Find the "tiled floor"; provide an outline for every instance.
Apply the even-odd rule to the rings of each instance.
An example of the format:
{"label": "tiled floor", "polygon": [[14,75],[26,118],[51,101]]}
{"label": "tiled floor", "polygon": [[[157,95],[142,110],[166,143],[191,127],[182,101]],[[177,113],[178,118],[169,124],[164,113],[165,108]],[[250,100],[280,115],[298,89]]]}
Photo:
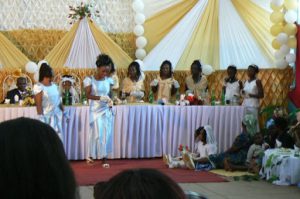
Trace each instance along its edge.
{"label": "tiled floor", "polygon": [[[262,199],[300,199],[300,188],[293,186],[281,186],[273,185],[267,182],[263,181],[254,181],[250,182],[242,181],[229,181],[231,182],[219,183],[183,183],[179,185],[185,190],[189,190],[193,191],[198,192],[206,196],[210,199]],[[81,199],[93,199],[93,187],[89,186],[80,187],[80,191]]]}

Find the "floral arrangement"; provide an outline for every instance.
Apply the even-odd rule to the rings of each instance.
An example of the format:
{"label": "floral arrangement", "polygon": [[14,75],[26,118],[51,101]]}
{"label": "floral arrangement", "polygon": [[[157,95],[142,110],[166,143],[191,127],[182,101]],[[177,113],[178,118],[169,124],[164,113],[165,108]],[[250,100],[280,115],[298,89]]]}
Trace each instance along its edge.
{"label": "floral arrangement", "polygon": [[180,144],[178,149],[180,152],[184,152],[189,151],[189,150],[188,146]]}
{"label": "floral arrangement", "polygon": [[[88,17],[90,18],[92,14],[91,12],[91,8],[94,7],[90,4],[86,4],[82,2],[81,3],[79,6],[69,6],[70,11],[69,14],[68,18],[71,20],[70,24],[72,24],[79,20],[83,19],[84,17]],[[97,10],[95,10],[95,13],[92,13],[96,16],[99,17],[99,11]]]}
{"label": "floral arrangement", "polygon": [[27,86],[26,91],[22,96],[23,101],[22,105],[25,106],[33,106],[35,105],[35,101],[33,95],[32,89],[29,87],[28,88]]}

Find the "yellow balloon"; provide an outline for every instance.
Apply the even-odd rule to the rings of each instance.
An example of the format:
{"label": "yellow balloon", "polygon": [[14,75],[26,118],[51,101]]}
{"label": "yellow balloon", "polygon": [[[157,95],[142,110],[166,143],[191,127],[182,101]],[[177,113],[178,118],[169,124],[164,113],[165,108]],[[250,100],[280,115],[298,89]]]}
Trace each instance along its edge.
{"label": "yellow balloon", "polygon": [[276,24],[272,26],[270,30],[270,31],[273,36],[277,36],[279,33],[283,32],[283,26],[280,24]]}
{"label": "yellow balloon", "polygon": [[274,24],[282,22],[284,20],[284,16],[282,12],[276,11],[274,11],[270,16],[270,18],[271,22],[276,23]]}
{"label": "yellow balloon", "polygon": [[296,48],[297,46],[297,39],[294,37],[288,39],[288,44],[287,42],[288,47],[292,48]]}
{"label": "yellow balloon", "polygon": [[289,10],[296,9],[298,5],[297,0],[285,0],[284,4],[285,8],[287,8]]}
{"label": "yellow balloon", "polygon": [[272,42],[272,47],[275,49],[280,49],[281,45],[275,38]]}
{"label": "yellow balloon", "polygon": [[284,32],[288,35],[295,35],[297,32],[297,26],[295,24],[291,24],[289,23],[285,25],[283,29]]}
{"label": "yellow balloon", "polygon": [[271,3],[270,6],[273,11],[280,11],[283,7],[283,5],[279,6],[274,5],[271,1]]}

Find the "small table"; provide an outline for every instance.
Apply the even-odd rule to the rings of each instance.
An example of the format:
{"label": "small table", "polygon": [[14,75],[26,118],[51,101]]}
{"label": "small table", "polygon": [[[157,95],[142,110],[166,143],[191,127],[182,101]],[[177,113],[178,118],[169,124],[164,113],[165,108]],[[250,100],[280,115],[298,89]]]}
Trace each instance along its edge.
{"label": "small table", "polygon": [[265,151],[265,154],[263,158],[262,164],[262,168],[260,172],[261,175],[267,179],[265,180],[270,180],[275,179],[272,184],[283,185],[287,185],[296,184],[300,182],[300,161],[299,152],[295,152],[295,150],[289,149],[285,149],[282,148],[278,149],[270,149]]}

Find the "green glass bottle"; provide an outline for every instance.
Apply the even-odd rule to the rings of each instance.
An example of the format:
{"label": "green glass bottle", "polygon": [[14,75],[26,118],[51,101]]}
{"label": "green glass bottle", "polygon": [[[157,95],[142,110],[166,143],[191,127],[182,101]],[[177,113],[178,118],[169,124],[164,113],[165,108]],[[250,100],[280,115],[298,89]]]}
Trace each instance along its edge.
{"label": "green glass bottle", "polygon": [[70,94],[69,90],[66,90],[64,94],[64,99],[65,97],[64,104],[65,105],[70,105]]}
{"label": "green glass bottle", "polygon": [[86,104],[87,100],[85,91],[86,90],[82,89],[81,99],[81,103],[84,104]]}
{"label": "green glass bottle", "polygon": [[154,96],[152,90],[150,90],[149,97],[148,101],[149,99],[149,103],[153,103],[154,101]]}
{"label": "green glass bottle", "polygon": [[211,105],[214,106],[215,104],[215,99],[216,101],[215,97],[215,93],[214,90],[212,90],[211,95]]}
{"label": "green glass bottle", "polygon": [[176,93],[176,97],[175,95],[176,98],[176,101],[180,101],[180,95],[179,88]]}
{"label": "green glass bottle", "polygon": [[222,105],[226,105],[225,95],[224,90],[222,90],[221,99],[221,101]]}

